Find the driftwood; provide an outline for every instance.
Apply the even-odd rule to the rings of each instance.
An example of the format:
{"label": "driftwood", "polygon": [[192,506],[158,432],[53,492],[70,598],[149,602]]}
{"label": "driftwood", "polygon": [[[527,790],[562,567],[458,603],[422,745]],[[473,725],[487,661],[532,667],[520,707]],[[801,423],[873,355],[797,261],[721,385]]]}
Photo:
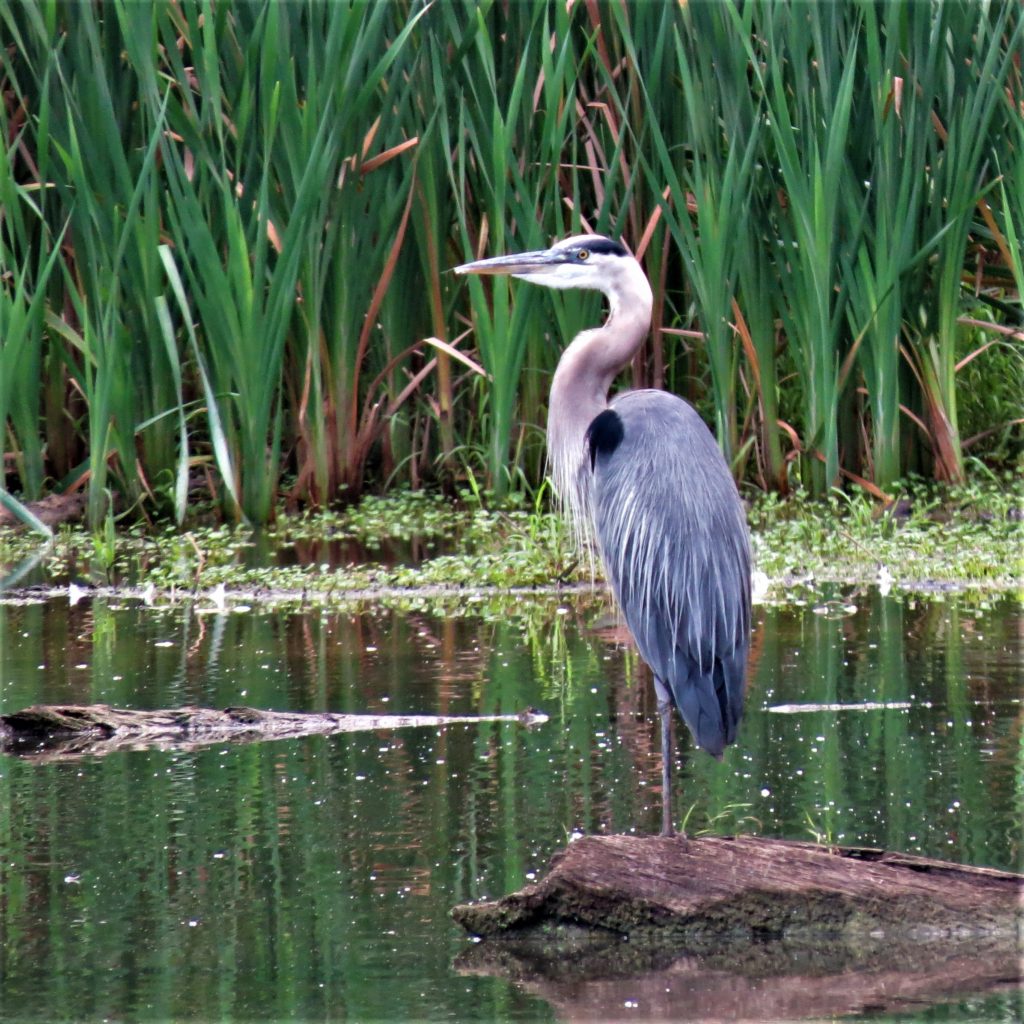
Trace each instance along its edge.
{"label": "driftwood", "polygon": [[720,951],[724,945],[780,939],[794,945],[818,946],[823,937],[855,942],[861,950],[879,944],[890,950],[895,940],[911,944],[1016,938],[1018,923],[1024,924],[1024,876],[873,849],[849,849],[746,836],[689,838],[619,836],[583,837],[555,856],[551,872],[540,881],[498,901],[463,905],[453,909],[453,918],[474,935],[546,942],[570,935],[573,941],[628,937],[631,943],[669,941],[677,951],[703,955]]}
{"label": "driftwood", "polygon": [[[71,493],[51,494],[38,501],[25,503],[24,507],[45,525],[51,527],[82,519],[88,502],[88,495],[84,490]],[[11,511],[0,505],[0,527],[18,527],[23,525]]]}
{"label": "driftwood", "polygon": [[85,755],[96,756],[119,750],[154,748],[190,749],[219,742],[249,742],[359,731],[419,727],[438,727],[452,724],[500,721],[517,721],[528,726],[546,721],[544,713],[530,709],[518,715],[470,716],[386,715],[271,711],[245,707],[231,707],[219,710],[191,706],[153,711],[109,707],[105,705],[35,705],[11,714],[0,715],[0,751],[45,760]]}
{"label": "driftwood", "polygon": [[792,1017],[853,1012],[867,1007],[894,1008],[914,1000],[928,1001],[1020,983],[1018,929],[1024,925],[1024,876],[871,849],[847,849],[752,837],[680,839],[610,836],[581,838],[556,855],[547,877],[497,901],[459,906],[451,912],[458,923],[484,940],[459,959],[461,971],[505,975],[555,1005],[564,1019],[664,1017],[674,1019],[742,1019],[756,1004],[758,1017]]}

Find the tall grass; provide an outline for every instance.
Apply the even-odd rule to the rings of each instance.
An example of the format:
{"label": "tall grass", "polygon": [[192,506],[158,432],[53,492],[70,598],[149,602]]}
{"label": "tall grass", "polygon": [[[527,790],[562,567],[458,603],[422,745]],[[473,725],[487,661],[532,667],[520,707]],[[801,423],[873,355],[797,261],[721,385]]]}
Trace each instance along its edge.
{"label": "tall grass", "polygon": [[498,493],[536,485],[543,471],[542,433],[549,376],[565,339],[600,315],[596,296],[555,295],[504,281],[456,281],[445,269],[473,256],[544,246],[567,233],[593,229],[621,237],[641,259],[655,287],[655,329],[629,374],[633,385],[668,386],[694,401],[712,424],[738,476],[783,492],[799,484],[817,495],[850,480],[883,495],[910,471],[962,479],[958,373],[991,368],[998,422],[982,425],[971,448],[1020,460],[1023,430],[994,353],[1020,353],[1024,18],[1016,4],[882,2],[658,4],[617,0],[422,3],[186,2],[150,6],[117,0],[105,5],[3,5],[0,62],[0,412],[6,502],[87,486],[92,524],[122,512],[184,516],[196,490],[213,496],[227,516],[263,523],[282,501],[317,506],[355,498],[366,486],[484,484]]}
{"label": "tall grass", "polygon": [[[740,346],[734,326],[733,306],[740,264],[747,250],[738,242],[751,213],[747,207],[762,130],[756,101],[747,84],[747,59],[741,48],[729,45],[730,26],[726,7],[699,5],[689,10],[683,26],[665,26],[671,30],[672,49],[665,52],[679,75],[685,120],[674,137],[665,135],[665,118],[650,126],[658,168],[673,200],[662,207],[672,236],[685,261],[686,275],[697,299],[713,399],[716,433],[730,462],[738,452],[738,361]],[[679,99],[662,93],[662,108]]]}
{"label": "tall grass", "polygon": [[1008,114],[1017,121],[1024,115],[1018,101],[1016,108],[1007,112],[1008,86],[1014,69],[1019,77],[1021,48],[1024,43],[1024,19],[1018,6],[997,4],[986,17],[978,17],[970,5],[942,5],[944,40],[951,53],[936,90],[937,110],[927,158],[935,186],[935,195],[928,211],[930,233],[941,236],[935,266],[930,276],[930,298],[923,332],[910,334],[912,357],[923,391],[924,407],[934,446],[936,476],[956,481],[963,478],[956,391],[958,319],[961,313],[965,278],[972,268],[965,266],[978,204],[997,172],[992,163],[1002,150]]}

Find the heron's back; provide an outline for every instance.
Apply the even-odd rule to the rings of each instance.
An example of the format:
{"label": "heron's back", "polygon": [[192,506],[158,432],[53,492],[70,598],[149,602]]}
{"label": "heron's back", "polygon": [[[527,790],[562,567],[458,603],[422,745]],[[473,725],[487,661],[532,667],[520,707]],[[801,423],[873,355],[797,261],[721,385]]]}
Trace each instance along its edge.
{"label": "heron's back", "polygon": [[670,694],[699,746],[717,756],[733,741],[742,712],[750,626],[750,551],[745,517],[734,482],[712,434],[691,405],[664,391],[642,390],[623,393],[592,422],[588,437],[595,532],[606,573],[623,615],[664,696]]}

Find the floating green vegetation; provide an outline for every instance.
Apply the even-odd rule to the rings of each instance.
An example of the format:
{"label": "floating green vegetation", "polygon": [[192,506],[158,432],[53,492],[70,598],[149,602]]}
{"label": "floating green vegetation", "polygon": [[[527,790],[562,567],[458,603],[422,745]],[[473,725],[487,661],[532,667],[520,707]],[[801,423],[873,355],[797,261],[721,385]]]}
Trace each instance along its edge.
{"label": "floating green vegetation", "polygon": [[[220,591],[253,599],[340,600],[384,598],[390,602],[419,599],[464,601],[474,596],[523,588],[554,590],[591,580],[589,561],[575,557],[564,522],[552,512],[513,501],[485,509],[469,494],[454,502],[437,495],[407,492],[389,498],[369,498],[349,510],[278,516],[273,527],[260,531],[227,525],[145,531],[140,527],[94,535],[81,528],[61,527],[53,542],[41,548],[30,534],[0,529],[0,588],[69,582],[152,589],[161,593]],[[760,591],[765,598],[789,599],[795,585],[811,583],[873,583],[917,593],[953,589],[1010,590],[1024,588],[1024,484],[1012,478],[945,492],[912,483],[885,509],[865,497],[837,495],[824,502],[761,495],[749,510]]]}
{"label": "floating green vegetation", "polygon": [[900,497],[885,507],[863,496],[835,493],[825,501],[794,500],[783,502],[773,495],[760,495],[749,514],[758,569],[774,584],[803,579],[849,583],[876,582],[907,590],[932,590],[974,588],[1009,590],[1024,588],[1024,484],[1013,475],[961,488],[944,489],[914,481],[895,491]]}

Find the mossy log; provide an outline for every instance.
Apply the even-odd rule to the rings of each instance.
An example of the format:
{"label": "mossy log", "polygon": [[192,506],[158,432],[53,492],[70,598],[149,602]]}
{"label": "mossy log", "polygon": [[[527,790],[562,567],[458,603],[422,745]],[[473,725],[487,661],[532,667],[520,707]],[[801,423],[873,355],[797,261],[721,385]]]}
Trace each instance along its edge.
{"label": "mossy log", "polygon": [[463,716],[345,714],[321,712],[285,712],[233,706],[220,710],[190,706],[159,710],[124,709],[103,705],[36,705],[0,717],[0,751],[40,759],[103,754],[125,749],[162,748],[189,749],[218,742],[246,742],[370,730],[439,726],[486,721],[517,721],[528,726],[546,720],[546,716],[531,709],[519,715]]}
{"label": "mossy log", "polygon": [[1024,922],[1024,876],[873,849],[851,849],[745,836],[684,838],[604,836],[581,838],[556,855],[545,878],[499,900],[455,907],[452,916],[471,933],[484,939],[461,956],[457,967],[465,973],[503,975],[555,1006],[562,1019],[744,1019],[756,1005],[759,1018],[793,1019],[901,1007],[1021,985],[1019,939]]}
{"label": "mossy log", "polygon": [[619,836],[583,837],[555,856],[551,870],[542,880],[497,901],[463,905],[452,910],[454,919],[477,937],[515,939],[541,945],[566,938],[573,944],[627,937],[631,944],[670,943],[677,952],[711,954],[730,944],[746,946],[772,939],[816,948],[824,940],[854,943],[861,949],[902,944],[1016,941],[1018,927],[1024,924],[1024,876],[873,849],[849,849],[747,836],[686,838]]}

